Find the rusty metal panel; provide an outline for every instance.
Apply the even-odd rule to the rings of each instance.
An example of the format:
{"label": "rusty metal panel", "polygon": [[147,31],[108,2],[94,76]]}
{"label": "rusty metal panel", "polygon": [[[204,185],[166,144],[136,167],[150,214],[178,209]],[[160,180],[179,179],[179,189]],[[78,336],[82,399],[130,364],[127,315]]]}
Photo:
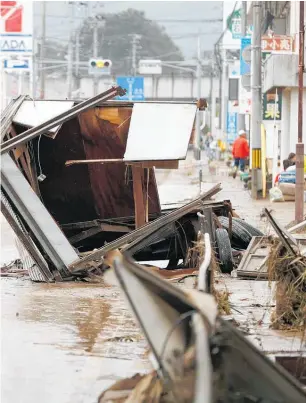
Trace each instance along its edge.
{"label": "rusty metal panel", "polygon": [[124,161],[171,160],[176,160],[185,159],[187,153],[189,141],[192,133],[197,107],[196,105],[184,104],[143,104],[134,104],[128,136],[127,145],[124,157]]}
{"label": "rusty metal panel", "polygon": [[[36,163],[37,174],[43,173],[46,177],[44,181],[38,183],[42,199],[47,209],[59,224],[64,224],[108,218],[117,218],[127,216],[134,216],[134,205],[131,167],[117,166],[110,164],[104,165],[96,164],[90,167],[86,165],[77,165],[71,168],[65,167],[65,162],[70,159],[84,160],[94,156],[101,158],[123,158],[125,149],[132,107],[98,107],[80,115],[81,128],[78,118],[74,118],[63,124],[55,138],[51,139],[45,136],[32,140],[32,148]],[[154,173],[151,169],[149,180],[149,213],[160,214],[160,205]],[[23,128],[19,125],[14,124],[16,131],[22,134]]]}
{"label": "rusty metal panel", "polygon": [[54,140],[42,135],[40,141],[37,139],[32,140],[34,153],[37,164],[37,173],[40,174],[40,168],[38,162],[40,160],[41,169],[46,178],[43,182],[39,182],[39,186],[42,199],[46,207],[55,220],[61,224],[65,224],[73,222],[91,221],[99,217],[96,209],[89,176],[88,167],[84,165],[75,166],[73,169],[65,167],[65,161],[70,158],[86,159],[83,142],[80,132],[80,127],[77,119],[75,118],[63,124]]}
{"label": "rusty metal panel", "polygon": [[[86,159],[106,159],[123,158],[126,146],[127,135],[130,119],[131,109],[118,109],[116,114],[112,108],[97,108],[94,110],[90,110],[83,113],[79,116],[80,125]],[[99,218],[111,218],[129,216],[133,216],[135,211],[133,192],[133,187],[131,169],[123,164],[92,164],[87,167],[89,174],[91,187],[97,213]],[[161,211],[154,172],[151,170],[149,178],[148,190],[149,198],[149,213],[160,213]],[[67,168],[67,170],[73,170],[76,168]],[[148,188],[146,182],[144,187]]]}
{"label": "rusty metal panel", "polygon": [[78,116],[79,114],[96,106],[102,101],[105,101],[113,98],[118,95],[123,96],[127,91],[121,88],[117,86],[118,87],[113,87],[106,91],[80,103],[80,104],[74,106],[69,110],[58,115],[39,125],[29,129],[24,132],[15,138],[8,140],[2,144],[1,151],[1,155],[8,152],[19,145],[24,144],[37,137],[46,133],[51,129]]}

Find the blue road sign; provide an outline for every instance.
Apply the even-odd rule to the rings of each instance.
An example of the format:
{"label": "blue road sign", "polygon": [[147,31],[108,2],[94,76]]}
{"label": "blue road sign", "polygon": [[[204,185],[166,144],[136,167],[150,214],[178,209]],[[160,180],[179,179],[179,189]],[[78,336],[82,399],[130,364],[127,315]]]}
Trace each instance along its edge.
{"label": "blue road sign", "polygon": [[233,113],[229,112],[227,114],[227,142],[229,143],[233,143],[235,140],[237,136],[237,113]]}
{"label": "blue road sign", "polygon": [[123,100],[138,101],[142,101],[145,99],[144,96],[144,78],[142,77],[137,76],[133,77],[117,77],[117,85],[127,90],[127,94],[121,97],[118,97],[118,99]]}
{"label": "blue road sign", "polygon": [[29,70],[30,68],[30,59],[18,59],[20,60],[5,59],[4,62],[4,69],[7,70]]}
{"label": "blue road sign", "polygon": [[246,48],[251,46],[251,37],[244,37],[242,38],[241,38],[240,57],[240,75],[245,75],[249,73],[250,73],[250,71],[251,63],[245,60],[244,55],[244,51]]}

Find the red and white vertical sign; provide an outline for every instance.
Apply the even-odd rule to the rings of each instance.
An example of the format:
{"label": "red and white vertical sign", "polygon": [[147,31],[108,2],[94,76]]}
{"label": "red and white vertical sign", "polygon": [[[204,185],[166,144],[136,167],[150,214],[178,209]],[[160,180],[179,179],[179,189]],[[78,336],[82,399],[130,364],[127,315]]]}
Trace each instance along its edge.
{"label": "red and white vertical sign", "polygon": [[1,53],[19,55],[17,54],[31,55],[33,51],[33,1],[0,1],[0,49]]}

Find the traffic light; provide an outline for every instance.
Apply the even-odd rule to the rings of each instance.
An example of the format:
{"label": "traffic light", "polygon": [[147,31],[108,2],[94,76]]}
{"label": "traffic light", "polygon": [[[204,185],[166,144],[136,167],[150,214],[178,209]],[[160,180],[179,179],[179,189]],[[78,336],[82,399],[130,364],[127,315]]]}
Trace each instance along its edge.
{"label": "traffic light", "polygon": [[112,64],[111,60],[107,59],[101,59],[91,58],[89,61],[89,74],[96,75],[110,75],[111,73],[111,68]]}

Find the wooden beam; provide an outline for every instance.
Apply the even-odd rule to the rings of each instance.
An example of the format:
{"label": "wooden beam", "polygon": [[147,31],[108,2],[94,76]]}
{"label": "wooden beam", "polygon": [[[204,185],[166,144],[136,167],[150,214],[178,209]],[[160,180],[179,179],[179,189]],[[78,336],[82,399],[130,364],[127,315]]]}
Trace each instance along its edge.
{"label": "wooden beam", "polygon": [[82,240],[86,239],[103,231],[101,227],[92,227],[91,229],[85,230],[78,234],[73,236],[72,237],[68,239],[71,244],[75,244],[81,241]]}
{"label": "wooden beam", "polygon": [[81,230],[90,229],[94,227],[97,227],[102,228],[102,231],[109,232],[119,232],[126,233],[131,231],[131,227],[123,225],[116,224],[100,223],[98,219],[90,221],[62,224],[60,229],[65,230]]}
{"label": "wooden beam", "polygon": [[114,225],[102,224],[98,226],[94,226],[75,235],[68,239],[71,244],[74,244],[80,241],[95,235],[101,232],[114,232],[127,233],[131,231],[128,227],[116,225]]}
{"label": "wooden beam", "polygon": [[65,162],[65,166],[77,165],[84,164],[97,164],[116,163],[116,164],[120,163],[124,163],[131,166],[135,165],[144,168],[152,168],[154,167],[158,169],[178,169],[179,165],[179,160],[167,160],[145,161],[126,161],[123,159],[90,159],[88,160],[68,160]]}
{"label": "wooden beam", "polygon": [[136,164],[142,167],[143,168],[151,168],[155,167],[157,169],[178,169],[179,165],[179,161],[178,160],[174,160],[172,161],[153,161],[133,162],[126,162],[126,164],[132,164],[130,165]]}
{"label": "wooden beam", "polygon": [[135,227],[136,229],[142,226],[146,223],[146,215],[145,200],[143,188],[143,168],[136,166],[132,166],[133,186],[134,199],[135,207]]}

